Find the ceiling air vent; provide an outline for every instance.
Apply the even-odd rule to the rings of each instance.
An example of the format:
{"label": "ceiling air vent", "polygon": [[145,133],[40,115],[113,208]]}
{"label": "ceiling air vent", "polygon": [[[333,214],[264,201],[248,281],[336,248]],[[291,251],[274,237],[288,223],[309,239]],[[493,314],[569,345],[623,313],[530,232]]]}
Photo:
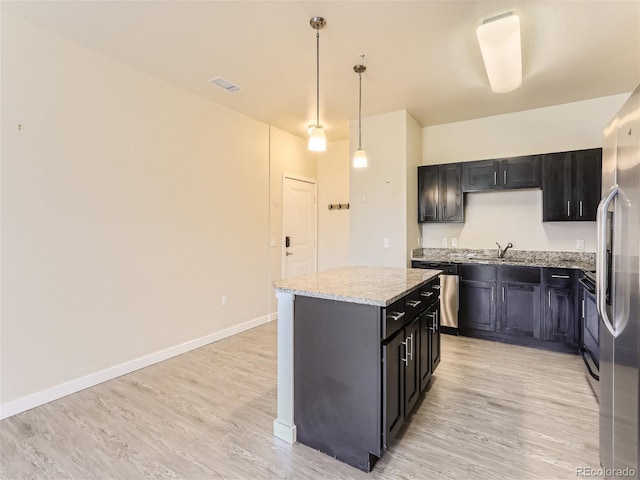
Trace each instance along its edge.
{"label": "ceiling air vent", "polygon": [[237,86],[220,77],[217,77],[210,79],[210,83],[214,84],[230,92],[236,92],[240,90],[240,87]]}

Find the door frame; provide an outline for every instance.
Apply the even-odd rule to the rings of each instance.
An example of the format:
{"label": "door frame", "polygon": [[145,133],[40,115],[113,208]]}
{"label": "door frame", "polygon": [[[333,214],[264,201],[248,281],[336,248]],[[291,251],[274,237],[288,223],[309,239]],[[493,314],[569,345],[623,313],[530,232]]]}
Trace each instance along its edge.
{"label": "door frame", "polygon": [[281,191],[282,199],[281,206],[282,204],[281,241],[281,278],[285,278],[286,269],[285,242],[285,180],[288,179],[302,182],[314,185],[314,199],[313,220],[315,232],[314,241],[314,252],[313,256],[314,268],[314,272],[317,272],[318,262],[318,233],[317,190],[317,179],[307,177],[295,174],[283,172],[282,177],[282,187]]}

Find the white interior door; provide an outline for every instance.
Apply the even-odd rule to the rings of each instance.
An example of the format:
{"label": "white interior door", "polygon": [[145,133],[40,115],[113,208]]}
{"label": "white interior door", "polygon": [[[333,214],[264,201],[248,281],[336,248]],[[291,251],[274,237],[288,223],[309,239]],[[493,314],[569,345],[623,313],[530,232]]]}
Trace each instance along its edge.
{"label": "white interior door", "polygon": [[291,177],[285,175],[283,181],[283,278],[316,272],[316,185],[315,181]]}

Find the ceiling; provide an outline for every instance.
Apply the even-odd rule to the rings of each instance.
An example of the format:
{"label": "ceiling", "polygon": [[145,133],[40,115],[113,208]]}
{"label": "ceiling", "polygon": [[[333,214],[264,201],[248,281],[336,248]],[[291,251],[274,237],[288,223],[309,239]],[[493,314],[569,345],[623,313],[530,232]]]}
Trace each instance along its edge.
{"label": "ceiling", "polygon": [[[575,1],[275,1],[2,1],[2,10],[213,101],[304,138],[308,124],[315,123],[315,32],[308,23],[313,15],[323,16],[328,24],[320,33],[320,117],[330,141],[348,138],[348,122],[358,116],[358,78],[353,69],[362,53],[367,70],[363,75],[363,117],[407,109],[423,127],[629,92],[640,82],[640,0]],[[482,20],[510,10],[520,15],[523,53],[523,86],[512,93],[495,94],[490,90],[474,30]],[[208,82],[219,75],[242,88],[232,94]]]}

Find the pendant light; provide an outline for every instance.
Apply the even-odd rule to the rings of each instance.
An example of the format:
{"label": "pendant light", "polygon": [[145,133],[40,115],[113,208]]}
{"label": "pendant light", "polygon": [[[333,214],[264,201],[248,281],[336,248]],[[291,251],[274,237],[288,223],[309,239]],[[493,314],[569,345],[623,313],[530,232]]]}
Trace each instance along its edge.
{"label": "pendant light", "polygon": [[[361,132],[361,120],[362,116],[361,112],[362,108],[362,73],[366,71],[366,66],[360,64],[353,67],[354,71],[358,74],[359,78],[359,95],[358,138],[358,148],[355,153],[353,159],[353,168],[364,168],[368,166],[368,163],[365,151],[362,149]],[[362,59],[365,55],[360,55]]]}
{"label": "pendant light", "polygon": [[309,127],[309,135],[310,133],[308,148],[311,151],[321,152],[326,150],[326,140],[323,128],[319,121],[319,30],[323,28],[326,24],[326,19],[317,16],[310,19],[310,24],[312,28],[316,30],[317,70],[316,80],[317,80],[316,124]]}

